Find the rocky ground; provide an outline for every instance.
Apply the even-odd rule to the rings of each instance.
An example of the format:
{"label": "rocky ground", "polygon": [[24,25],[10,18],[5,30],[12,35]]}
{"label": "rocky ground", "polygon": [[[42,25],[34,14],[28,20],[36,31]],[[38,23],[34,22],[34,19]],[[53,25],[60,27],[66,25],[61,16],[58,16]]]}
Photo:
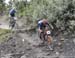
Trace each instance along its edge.
{"label": "rocky ground", "polygon": [[38,37],[38,36],[37,32],[29,31],[27,31],[27,32],[23,30],[23,31],[18,30],[14,30],[16,31],[10,35],[12,36],[9,36],[9,40],[6,41],[0,44],[0,58],[75,58],[75,35],[71,35],[73,34],[64,36],[58,35],[60,36],[53,37],[53,44],[54,50],[52,51],[50,51],[47,45],[40,44],[41,42],[41,41]]}

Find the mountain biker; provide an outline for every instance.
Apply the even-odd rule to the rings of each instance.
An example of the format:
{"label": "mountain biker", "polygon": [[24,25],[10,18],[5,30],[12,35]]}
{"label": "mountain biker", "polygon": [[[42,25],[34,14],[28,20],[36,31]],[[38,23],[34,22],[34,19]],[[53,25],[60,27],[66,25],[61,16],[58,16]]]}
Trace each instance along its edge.
{"label": "mountain biker", "polygon": [[14,9],[16,8],[12,8],[9,12],[10,17],[15,17],[16,10]]}
{"label": "mountain biker", "polygon": [[[44,18],[38,21],[38,31],[40,35],[40,39],[42,40],[41,35],[43,32],[47,24],[50,28],[50,26],[47,20],[47,19]],[[42,36],[44,37],[44,35]],[[45,40],[46,39],[44,39],[44,40]]]}
{"label": "mountain biker", "polygon": [[9,26],[10,28],[11,26],[11,30],[15,25],[16,21],[16,19],[15,15],[16,11],[14,7],[9,11],[10,19],[9,24],[10,22]]}
{"label": "mountain biker", "polygon": [[[44,40],[43,43],[44,45],[44,41],[47,39],[45,39],[44,30],[45,32],[45,27],[49,26],[50,29],[52,29],[49,24],[47,19],[44,18],[38,21],[38,31],[40,35],[40,39],[43,40]],[[50,50],[54,50],[53,49],[51,46],[51,41],[48,42]],[[50,40],[52,40],[51,34],[50,36]],[[43,35],[43,39],[42,37]]]}

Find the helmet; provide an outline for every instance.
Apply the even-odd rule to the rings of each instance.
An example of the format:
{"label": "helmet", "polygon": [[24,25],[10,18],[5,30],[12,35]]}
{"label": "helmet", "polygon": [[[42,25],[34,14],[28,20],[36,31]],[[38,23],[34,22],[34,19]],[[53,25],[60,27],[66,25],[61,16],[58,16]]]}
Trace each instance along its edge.
{"label": "helmet", "polygon": [[43,23],[47,23],[48,21],[45,19],[43,19]]}

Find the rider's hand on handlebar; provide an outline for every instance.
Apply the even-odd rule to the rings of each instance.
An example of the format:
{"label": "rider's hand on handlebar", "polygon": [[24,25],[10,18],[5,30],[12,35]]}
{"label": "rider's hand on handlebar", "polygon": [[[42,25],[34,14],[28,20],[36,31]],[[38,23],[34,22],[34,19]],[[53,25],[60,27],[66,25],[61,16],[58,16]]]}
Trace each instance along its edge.
{"label": "rider's hand on handlebar", "polygon": [[42,30],[41,29],[38,30],[41,34]]}

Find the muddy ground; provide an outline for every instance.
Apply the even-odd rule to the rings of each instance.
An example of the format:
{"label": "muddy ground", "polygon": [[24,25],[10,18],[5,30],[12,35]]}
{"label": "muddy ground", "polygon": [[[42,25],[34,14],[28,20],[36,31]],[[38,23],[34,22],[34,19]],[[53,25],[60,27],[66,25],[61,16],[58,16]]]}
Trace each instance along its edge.
{"label": "muddy ground", "polygon": [[[25,30],[22,31],[18,30],[14,30],[15,32],[11,34],[8,38],[10,39],[6,41],[1,43],[0,46],[0,58],[75,58],[75,34],[66,35],[60,34],[58,34],[60,35],[55,37],[54,35],[53,38],[53,44],[54,50],[52,51],[51,52],[47,45],[41,44],[41,40],[39,39],[37,31],[33,32],[35,31],[23,31]],[[61,40],[62,39],[64,40]]]}
{"label": "muddy ground", "polygon": [[[65,38],[65,39],[61,41],[60,38],[62,37],[54,37],[53,41],[54,51],[50,51],[47,45],[45,45],[41,44],[41,40],[38,38],[38,34],[34,32],[23,32],[20,31],[16,32],[11,36],[8,38],[10,39],[4,42],[0,45],[0,54],[1,58],[75,58],[75,38],[73,37],[68,37],[70,36],[66,37]],[[61,46],[60,44],[61,42]]]}

